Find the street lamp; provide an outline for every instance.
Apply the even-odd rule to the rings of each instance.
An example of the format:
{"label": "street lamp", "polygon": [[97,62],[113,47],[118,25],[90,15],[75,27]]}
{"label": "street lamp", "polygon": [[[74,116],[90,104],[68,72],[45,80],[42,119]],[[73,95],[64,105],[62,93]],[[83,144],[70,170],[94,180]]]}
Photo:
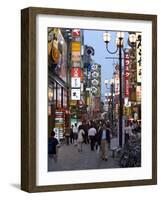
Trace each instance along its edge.
{"label": "street lamp", "polygon": [[108,84],[108,80],[105,80],[106,81],[104,81],[106,88]]}
{"label": "street lamp", "polygon": [[106,32],[105,32],[103,36],[104,41],[106,45],[106,49],[109,54],[117,54],[115,53],[119,52],[119,78],[120,82],[119,86],[120,91],[119,100],[120,104],[119,109],[119,146],[122,147],[122,121],[123,111],[123,107],[122,90],[122,54],[123,44],[124,32],[117,32],[116,45],[116,50],[114,51],[110,51],[108,47],[108,45],[111,39],[110,33]]}
{"label": "street lamp", "polygon": [[131,46],[134,47],[136,43],[136,38],[137,40],[136,35],[137,34],[133,34],[133,33],[129,35],[129,41]]}
{"label": "street lamp", "polygon": [[[108,45],[111,39],[110,33],[106,32],[103,35],[103,39],[106,45],[106,49],[109,54],[116,54],[118,51],[119,55],[119,78],[120,82],[119,87],[120,91],[119,98],[119,104],[120,102],[119,109],[119,146],[122,147],[122,123],[123,111],[123,107],[122,90],[122,56],[124,37],[124,32],[117,32],[116,43],[116,50],[114,51],[110,51]],[[129,43],[132,48],[135,47],[136,41],[136,37],[135,33],[129,33],[129,39],[128,37]]]}

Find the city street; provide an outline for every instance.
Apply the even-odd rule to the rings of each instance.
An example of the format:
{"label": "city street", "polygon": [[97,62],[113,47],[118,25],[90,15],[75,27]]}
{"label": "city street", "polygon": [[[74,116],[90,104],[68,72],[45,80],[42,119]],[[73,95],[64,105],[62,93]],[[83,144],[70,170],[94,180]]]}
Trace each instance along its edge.
{"label": "city street", "polygon": [[[59,149],[57,162],[49,158],[49,162],[48,171],[62,171],[71,170],[94,169],[113,168],[119,168],[118,160],[120,160],[117,157],[113,158],[112,155],[112,151],[109,151],[108,161],[105,161],[101,159],[101,152],[98,153],[97,150],[93,151],[90,150],[90,145],[88,144],[83,144],[83,150],[82,152],[78,152],[78,148],[72,144],[68,145],[64,144],[61,144]],[[111,140],[111,148],[113,148],[115,147],[117,142],[117,138],[115,138]]]}
{"label": "city street", "polygon": [[[48,30],[48,154],[50,155],[48,159],[48,171],[78,170],[111,168],[134,167],[141,166],[141,119],[142,63],[142,33],[136,32],[109,30],[97,30],[87,29],[49,27]],[[83,144],[83,151],[79,152],[78,147],[71,144],[67,145],[65,141],[68,138],[75,140],[80,144],[88,138],[91,140],[91,146],[87,144]],[[95,141],[101,144],[102,152],[95,149],[92,152]],[[58,156],[56,156],[57,143],[61,141],[58,151]],[[111,144],[107,156],[107,144],[111,140]]]}

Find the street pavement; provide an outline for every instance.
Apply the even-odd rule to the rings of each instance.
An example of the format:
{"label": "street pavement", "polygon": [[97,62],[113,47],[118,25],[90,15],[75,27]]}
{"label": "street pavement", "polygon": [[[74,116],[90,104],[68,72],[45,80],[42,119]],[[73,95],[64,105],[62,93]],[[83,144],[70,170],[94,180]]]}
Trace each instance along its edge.
{"label": "street pavement", "polygon": [[[91,151],[90,146],[89,144],[83,144],[83,150],[82,152],[78,152],[78,147],[73,145],[73,144],[68,145],[66,144],[61,144],[59,149],[58,150],[58,155],[56,163],[53,159],[49,158],[48,159],[48,171],[62,171],[73,170],[77,170],[98,169],[117,168],[119,168],[119,158],[116,156],[114,159],[112,156],[112,152],[113,151],[109,150],[108,157],[108,161],[105,161],[101,159],[101,154],[100,150],[99,153],[95,148],[95,151]],[[117,138],[115,138],[111,140],[111,149],[116,147],[117,145]]]}

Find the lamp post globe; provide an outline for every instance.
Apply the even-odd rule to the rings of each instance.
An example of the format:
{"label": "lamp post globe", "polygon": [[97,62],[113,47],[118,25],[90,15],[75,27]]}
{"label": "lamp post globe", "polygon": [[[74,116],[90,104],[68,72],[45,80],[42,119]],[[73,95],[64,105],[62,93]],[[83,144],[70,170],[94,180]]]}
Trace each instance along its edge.
{"label": "lamp post globe", "polygon": [[131,45],[131,46],[135,46],[136,42],[136,38],[137,40],[136,35],[137,34],[130,34],[129,37],[129,41]]}
{"label": "lamp post globe", "polygon": [[103,34],[103,39],[105,43],[109,43],[111,39],[110,33],[106,32]]}

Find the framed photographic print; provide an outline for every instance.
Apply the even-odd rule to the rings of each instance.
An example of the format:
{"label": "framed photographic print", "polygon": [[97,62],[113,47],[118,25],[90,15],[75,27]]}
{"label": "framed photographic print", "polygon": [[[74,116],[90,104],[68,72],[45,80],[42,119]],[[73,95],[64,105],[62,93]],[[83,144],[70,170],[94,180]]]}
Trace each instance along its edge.
{"label": "framed photographic print", "polygon": [[152,185],[157,184],[157,16],[141,14],[104,12],[30,7],[21,11],[21,115],[21,189],[30,192],[36,192],[66,190],[101,188],[144,185]]}

